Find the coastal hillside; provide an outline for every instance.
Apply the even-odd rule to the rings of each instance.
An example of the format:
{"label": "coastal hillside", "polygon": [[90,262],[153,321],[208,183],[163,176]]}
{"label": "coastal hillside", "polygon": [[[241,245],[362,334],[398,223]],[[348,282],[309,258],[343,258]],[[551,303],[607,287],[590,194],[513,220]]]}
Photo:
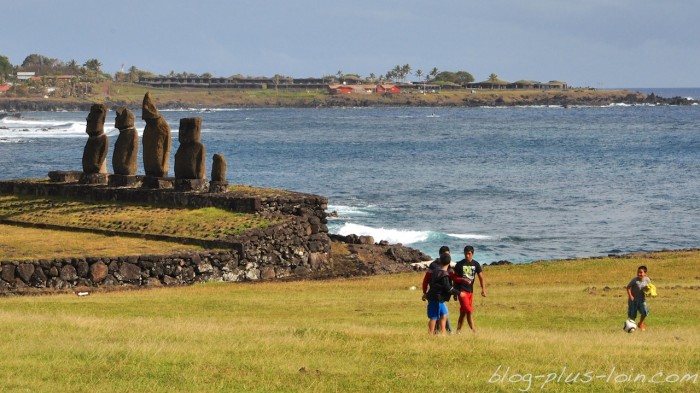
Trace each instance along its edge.
{"label": "coastal hillside", "polygon": [[22,97],[0,96],[0,109],[7,112],[20,111],[87,110],[92,103],[104,103],[111,107],[127,106],[131,108],[140,108],[143,96],[148,91],[153,92],[159,108],[235,108],[258,107],[384,107],[406,106],[439,107],[516,106],[548,105],[565,106],[601,106],[619,103],[630,104],[691,104],[689,100],[663,98],[632,91],[619,90],[565,89],[536,90],[532,89],[495,89],[449,90],[425,94],[418,91],[403,92],[396,94],[366,94],[356,93],[332,95],[323,89],[293,90],[258,89],[254,90],[186,88],[155,88],[126,83],[105,82],[90,95],[79,97]]}

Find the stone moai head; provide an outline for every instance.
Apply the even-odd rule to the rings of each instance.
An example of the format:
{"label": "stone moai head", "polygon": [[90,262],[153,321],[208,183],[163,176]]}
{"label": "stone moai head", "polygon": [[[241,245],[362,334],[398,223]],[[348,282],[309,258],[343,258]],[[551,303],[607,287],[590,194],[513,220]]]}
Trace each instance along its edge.
{"label": "stone moai head", "polygon": [[181,144],[186,144],[196,142],[200,142],[201,126],[202,121],[201,117],[196,117],[192,118],[184,118],[180,119],[179,135],[178,139]]}
{"label": "stone moai head", "polygon": [[211,181],[225,182],[226,180],[227,163],[223,155],[217,153],[213,155],[213,162],[211,176]]}
{"label": "stone moai head", "polygon": [[156,119],[161,116],[155,105],[155,104],[149,92],[147,92],[144,97],[142,105],[142,120]]}
{"label": "stone moai head", "polygon": [[87,119],[86,133],[91,136],[96,136],[100,135],[104,133],[104,125],[106,117],[107,109],[106,105],[102,104],[93,104],[88,115]]}
{"label": "stone moai head", "polygon": [[135,119],[134,115],[127,107],[121,107],[116,110],[115,128],[121,130],[134,127],[134,123]]}

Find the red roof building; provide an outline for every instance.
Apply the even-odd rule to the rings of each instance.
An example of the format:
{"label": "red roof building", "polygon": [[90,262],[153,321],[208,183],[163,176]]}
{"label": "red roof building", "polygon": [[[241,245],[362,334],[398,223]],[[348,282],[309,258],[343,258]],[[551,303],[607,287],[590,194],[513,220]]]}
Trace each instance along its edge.
{"label": "red roof building", "polygon": [[389,84],[385,84],[383,85],[378,85],[376,89],[377,93],[384,94],[384,93],[393,94],[400,93],[401,89],[398,86]]}
{"label": "red roof building", "polygon": [[399,86],[384,84],[385,85],[364,84],[360,85],[334,84],[332,85],[328,85],[328,90],[330,94],[342,94],[357,93],[362,94],[379,93],[381,94],[388,93],[392,94],[401,92]]}

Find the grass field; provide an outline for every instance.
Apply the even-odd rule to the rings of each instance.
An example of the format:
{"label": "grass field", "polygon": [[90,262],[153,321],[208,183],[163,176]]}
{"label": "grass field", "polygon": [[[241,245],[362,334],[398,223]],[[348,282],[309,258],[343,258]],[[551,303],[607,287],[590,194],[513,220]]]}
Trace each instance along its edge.
{"label": "grass field", "polygon": [[[6,338],[0,341],[0,378],[3,392],[239,392],[492,392],[542,391],[559,392],[696,392],[700,387],[700,328],[700,251],[655,253],[650,255],[485,267],[488,298],[475,297],[477,334],[466,333],[442,337],[428,337],[424,303],[420,301],[420,291],[408,288],[421,285],[422,273],[325,281],[243,284],[211,283],[185,287],[123,292],[96,293],[82,297],[71,295],[0,298],[0,329]],[[621,328],[626,316],[626,297],[624,287],[642,263],[649,267],[649,276],[658,287],[659,296],[649,301],[651,310],[646,332],[624,333]],[[456,303],[449,303],[452,320],[456,322]]]}

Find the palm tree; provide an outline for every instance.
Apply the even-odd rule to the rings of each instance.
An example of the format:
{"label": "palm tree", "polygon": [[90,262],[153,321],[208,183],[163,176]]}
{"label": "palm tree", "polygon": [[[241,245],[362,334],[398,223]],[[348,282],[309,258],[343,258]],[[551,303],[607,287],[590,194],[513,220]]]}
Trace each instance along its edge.
{"label": "palm tree", "polygon": [[70,70],[72,72],[77,75],[79,71],[79,67],[77,61],[74,59],[73,59],[68,62],[67,66]]}
{"label": "palm tree", "polygon": [[436,78],[436,77],[439,73],[439,71],[437,67],[434,67],[430,72],[429,74],[432,79]]}
{"label": "palm tree", "polygon": [[[419,70],[416,70],[415,74],[418,78],[419,80],[417,81],[421,82],[421,78],[423,75],[423,71],[421,69],[417,69]],[[423,83],[423,94],[425,94],[425,83]]]}
{"label": "palm tree", "polygon": [[90,59],[85,62],[83,66],[89,70],[94,71],[97,73],[101,72],[102,63],[97,59]]}
{"label": "palm tree", "polygon": [[130,82],[137,82],[139,78],[139,71],[137,67],[135,66],[131,66],[128,71],[129,79]]}
{"label": "palm tree", "polygon": [[405,83],[406,80],[406,78],[409,74],[410,76],[411,70],[412,70],[410,65],[408,64],[406,64],[401,67],[402,78]]}
{"label": "palm tree", "polygon": [[401,77],[402,69],[400,65],[396,65],[392,70],[391,72],[392,78],[396,82],[398,78],[399,80]]}

